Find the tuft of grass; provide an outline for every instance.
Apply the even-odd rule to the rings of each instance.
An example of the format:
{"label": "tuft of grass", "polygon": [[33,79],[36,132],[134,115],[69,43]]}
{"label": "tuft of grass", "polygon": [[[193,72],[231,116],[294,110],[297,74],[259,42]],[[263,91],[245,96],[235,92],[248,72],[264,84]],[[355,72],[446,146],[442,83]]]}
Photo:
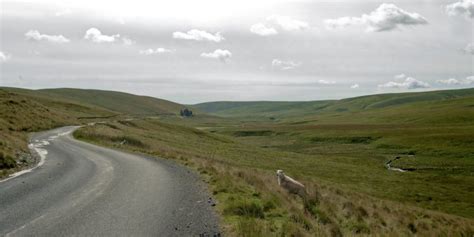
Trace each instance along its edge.
{"label": "tuft of grass", "polygon": [[264,211],[264,207],[258,202],[254,200],[248,200],[236,199],[238,200],[231,199],[224,209],[224,214],[230,215],[234,215],[248,217],[259,218],[263,219],[265,216]]}

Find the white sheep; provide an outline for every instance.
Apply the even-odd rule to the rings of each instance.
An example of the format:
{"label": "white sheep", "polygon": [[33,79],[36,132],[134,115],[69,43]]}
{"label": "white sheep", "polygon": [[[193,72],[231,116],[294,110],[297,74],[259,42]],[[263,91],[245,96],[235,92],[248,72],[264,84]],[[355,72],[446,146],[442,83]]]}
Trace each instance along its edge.
{"label": "white sheep", "polygon": [[303,198],[306,194],[305,186],[299,182],[288,176],[286,176],[282,170],[277,170],[277,177],[279,186],[283,187],[291,193],[297,194],[301,196]]}

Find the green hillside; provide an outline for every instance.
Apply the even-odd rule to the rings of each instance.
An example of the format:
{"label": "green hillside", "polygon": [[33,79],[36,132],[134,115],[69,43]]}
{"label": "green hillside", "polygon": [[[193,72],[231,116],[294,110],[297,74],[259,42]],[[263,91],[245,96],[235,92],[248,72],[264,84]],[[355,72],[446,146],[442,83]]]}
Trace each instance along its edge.
{"label": "green hillside", "polygon": [[311,115],[348,112],[359,112],[387,108],[393,109],[404,106],[425,102],[440,102],[464,98],[474,98],[474,88],[470,89],[454,90],[423,92],[385,94],[373,95],[331,101],[286,102],[272,102],[266,101],[244,102],[210,102],[193,105],[193,107],[203,112],[225,117],[274,117],[279,118],[298,117]]}
{"label": "green hillside", "polygon": [[179,114],[179,111],[184,107],[182,105],[166,100],[145,96],[140,96],[121,92],[98,90],[78,89],[62,88],[60,89],[49,89],[39,90],[39,92],[46,94],[53,98],[58,98],[65,99],[79,103],[96,106],[123,114],[144,115],[148,115]]}

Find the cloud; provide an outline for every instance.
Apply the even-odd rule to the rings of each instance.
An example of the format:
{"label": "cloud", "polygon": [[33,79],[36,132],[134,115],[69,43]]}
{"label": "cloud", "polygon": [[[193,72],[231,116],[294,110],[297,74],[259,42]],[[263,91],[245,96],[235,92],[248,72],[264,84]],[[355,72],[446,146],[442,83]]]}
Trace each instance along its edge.
{"label": "cloud", "polygon": [[462,82],[454,78],[450,78],[446,80],[437,80],[438,83],[449,85],[460,85],[461,83]]}
{"label": "cloud", "polygon": [[318,80],[319,85],[320,84],[329,85],[336,84],[336,82],[335,81],[331,81],[325,80],[321,79],[323,80]]}
{"label": "cloud", "polygon": [[277,28],[286,31],[297,31],[304,30],[310,27],[307,22],[294,19],[290,17],[286,16],[272,15],[274,16],[267,17],[264,23],[260,22],[255,24],[250,27],[250,31],[258,35],[265,36],[274,35],[278,34]]}
{"label": "cloud", "polygon": [[152,49],[151,48],[144,50],[140,50],[139,53],[143,55],[149,55],[158,54],[171,53],[175,51],[173,50],[164,48],[160,48]]}
{"label": "cloud", "polygon": [[96,28],[91,28],[87,30],[84,36],[84,39],[90,40],[95,43],[111,43],[116,41],[120,36],[119,34],[111,35],[112,36],[104,35],[101,32],[101,31]]}
{"label": "cloud", "polygon": [[275,35],[279,33],[277,31],[275,28],[266,26],[265,24],[261,23],[257,23],[253,25],[252,25],[250,29],[251,32],[258,35],[263,36]]}
{"label": "cloud", "polygon": [[464,79],[460,79],[460,80],[454,78],[450,78],[445,80],[437,80],[438,83],[448,85],[469,85],[474,84],[474,76],[469,76]]}
{"label": "cloud", "polygon": [[395,82],[391,81],[387,83],[379,85],[378,87],[381,88],[390,88],[409,89],[428,88],[431,86],[427,83],[416,79],[411,77],[406,77],[406,79],[402,82]]}
{"label": "cloud", "polygon": [[402,73],[401,74],[395,75],[394,78],[397,79],[404,79],[408,76]]}
{"label": "cloud", "polygon": [[453,16],[464,16],[468,18],[474,18],[474,0],[464,0],[450,4],[446,6],[446,11],[448,15]]}
{"label": "cloud", "polygon": [[132,45],[136,43],[137,42],[131,39],[126,37],[122,37],[122,39],[123,45],[128,46]]}
{"label": "cloud", "polygon": [[469,54],[474,55],[474,43],[469,43],[464,49],[463,48],[464,52]]}
{"label": "cloud", "polygon": [[208,32],[196,29],[193,29],[186,32],[187,33],[179,32],[175,32],[172,34],[174,39],[194,40],[199,41],[203,41],[205,40],[215,42],[220,42],[224,40],[224,37],[218,32],[214,34],[208,33]]}
{"label": "cloud", "polygon": [[282,16],[274,15],[267,18],[267,22],[272,22],[280,27],[284,30],[288,31],[292,31],[303,30],[309,28],[309,24],[306,22],[298,20],[292,18],[287,16]]}
{"label": "cloud", "polygon": [[51,35],[41,34],[39,31],[35,30],[31,30],[26,33],[25,34],[26,39],[30,40],[39,41],[46,41],[54,43],[67,43],[71,41],[62,35]]}
{"label": "cloud", "polygon": [[272,62],[272,67],[277,68],[281,70],[288,70],[296,68],[300,66],[301,64],[300,62],[296,62],[289,60],[290,61],[285,61],[278,59],[273,59]]}
{"label": "cloud", "polygon": [[352,89],[356,89],[360,87],[359,84],[354,84],[349,87]]}
{"label": "cloud", "polygon": [[393,4],[383,3],[375,10],[368,14],[364,14],[360,17],[343,17],[335,19],[328,19],[324,21],[326,27],[330,29],[339,28],[343,28],[354,25],[362,25],[366,27],[366,31],[371,32],[377,32],[388,31],[396,29],[402,25],[420,25],[429,23],[424,17],[417,13],[411,13],[404,10],[400,8]]}
{"label": "cloud", "polygon": [[229,51],[227,50],[217,49],[213,52],[207,53],[203,53],[199,56],[206,58],[218,59],[223,62],[227,62],[232,56],[232,53]]}
{"label": "cloud", "polygon": [[3,63],[9,60],[11,57],[10,55],[1,51],[0,52],[0,63]]}

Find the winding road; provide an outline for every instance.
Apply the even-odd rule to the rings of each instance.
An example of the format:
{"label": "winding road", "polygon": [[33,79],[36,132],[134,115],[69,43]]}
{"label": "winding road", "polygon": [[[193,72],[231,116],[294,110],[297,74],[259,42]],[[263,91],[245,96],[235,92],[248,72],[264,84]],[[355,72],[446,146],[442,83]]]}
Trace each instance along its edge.
{"label": "winding road", "polygon": [[78,127],[65,127],[35,134],[32,138],[31,148],[44,158],[38,167],[19,176],[0,182],[0,236],[215,236],[219,235],[218,219],[214,213],[211,199],[196,174],[170,161],[121,152],[75,140],[70,133]]}

